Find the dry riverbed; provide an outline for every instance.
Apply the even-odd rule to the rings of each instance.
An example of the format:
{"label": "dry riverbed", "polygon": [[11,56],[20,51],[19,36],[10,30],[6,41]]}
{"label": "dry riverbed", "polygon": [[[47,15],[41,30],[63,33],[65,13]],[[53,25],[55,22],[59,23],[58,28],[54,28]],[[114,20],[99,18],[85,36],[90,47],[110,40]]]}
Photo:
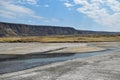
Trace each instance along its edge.
{"label": "dry riverbed", "polygon": [[[16,72],[9,73],[3,74],[0,75],[0,80],[119,80],[120,78],[120,43],[106,43],[108,42],[102,43],[102,42],[100,43],[48,43],[50,44],[44,43],[46,44],[38,43],[28,43],[22,44],[18,43],[14,43],[11,45],[15,47],[11,47],[10,49],[11,43],[4,43],[6,44],[1,43],[0,42],[1,46],[0,50],[1,54],[9,54],[9,50],[10,51],[14,50],[19,53],[17,53],[18,54],[24,50],[25,50],[24,54],[26,54],[34,52],[44,52],[49,51],[46,53],[51,53],[55,54],[57,51],[57,53],[68,52],[74,52],[78,53],[82,52],[97,51],[109,49],[114,49],[109,52],[111,54],[106,54],[89,57],[70,60],[62,62],[58,62],[43,66],[33,68]],[[17,47],[17,50],[16,48],[16,44],[19,45]],[[44,45],[43,48],[42,48],[41,44]],[[22,49],[21,48],[24,46],[24,48]],[[6,45],[6,49],[4,48]],[[31,50],[32,48],[33,50],[33,51]],[[15,52],[13,52],[15,55]],[[7,51],[5,50],[8,49]],[[34,46],[32,45],[34,44]],[[44,49],[45,48],[47,49]],[[60,49],[61,48],[63,49]],[[56,50],[57,49],[59,50]]]}

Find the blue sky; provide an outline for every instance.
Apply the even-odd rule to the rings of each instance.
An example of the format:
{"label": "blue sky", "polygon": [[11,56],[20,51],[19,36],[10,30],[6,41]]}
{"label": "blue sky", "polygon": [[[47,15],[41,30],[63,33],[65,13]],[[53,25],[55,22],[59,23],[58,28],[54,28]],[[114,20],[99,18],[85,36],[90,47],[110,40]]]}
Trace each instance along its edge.
{"label": "blue sky", "polygon": [[120,0],[0,0],[0,21],[3,22],[21,23],[26,24],[43,25],[47,25],[72,27],[76,28],[76,29],[101,31],[119,31],[120,33]]}

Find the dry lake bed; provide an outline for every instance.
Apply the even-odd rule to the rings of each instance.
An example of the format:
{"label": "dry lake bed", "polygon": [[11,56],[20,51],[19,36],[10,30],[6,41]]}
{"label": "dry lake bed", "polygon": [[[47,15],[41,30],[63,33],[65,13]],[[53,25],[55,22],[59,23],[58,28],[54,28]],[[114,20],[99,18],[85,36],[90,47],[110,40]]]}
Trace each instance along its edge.
{"label": "dry lake bed", "polygon": [[0,43],[0,80],[120,80],[120,42],[98,42],[96,43]]}

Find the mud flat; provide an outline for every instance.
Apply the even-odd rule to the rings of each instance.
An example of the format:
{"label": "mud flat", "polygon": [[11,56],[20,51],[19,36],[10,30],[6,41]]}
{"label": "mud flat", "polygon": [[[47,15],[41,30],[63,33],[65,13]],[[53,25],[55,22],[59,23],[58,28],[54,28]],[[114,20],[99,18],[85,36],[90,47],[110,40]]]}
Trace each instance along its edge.
{"label": "mud flat", "polygon": [[120,47],[120,43],[92,43],[91,47],[95,45],[111,49],[114,49],[108,52],[111,54],[106,54],[98,55],[90,57],[82,58],[75,59],[62,62],[58,62],[43,66],[33,68],[16,72],[9,73],[3,74],[0,75],[0,80],[119,80],[120,78]]}

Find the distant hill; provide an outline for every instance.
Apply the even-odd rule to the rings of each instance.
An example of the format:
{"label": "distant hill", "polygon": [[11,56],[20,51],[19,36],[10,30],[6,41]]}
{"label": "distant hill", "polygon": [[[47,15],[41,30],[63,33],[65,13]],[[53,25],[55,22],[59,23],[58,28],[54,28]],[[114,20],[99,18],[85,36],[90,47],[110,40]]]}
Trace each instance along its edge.
{"label": "distant hill", "polygon": [[120,34],[120,32],[105,32],[95,31],[81,30],[77,30],[73,28],[69,27],[52,26],[35,25],[20,24],[11,23],[1,22],[0,23],[0,37],[5,36],[39,36],[54,35],[67,35],[82,34]]}

